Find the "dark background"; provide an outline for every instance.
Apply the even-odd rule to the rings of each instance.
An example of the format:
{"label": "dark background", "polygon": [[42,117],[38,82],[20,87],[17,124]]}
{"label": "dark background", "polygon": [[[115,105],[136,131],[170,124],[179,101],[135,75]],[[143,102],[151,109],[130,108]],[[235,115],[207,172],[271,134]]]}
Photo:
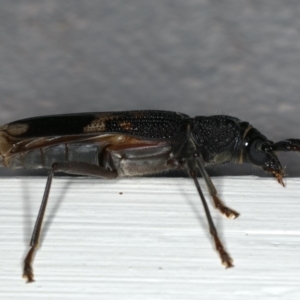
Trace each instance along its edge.
{"label": "dark background", "polygon": [[[0,19],[0,122],[4,123],[31,116],[50,114],[80,112],[147,109],[173,110],[195,115],[229,114],[251,122],[273,141],[291,137],[300,137],[300,1],[276,0],[172,0],[168,1],[154,0],[101,1],[97,0],[78,1],[44,0],[29,0],[11,1],[1,1]],[[300,175],[300,154],[286,154],[280,156],[288,174],[294,176]],[[229,168],[220,167],[212,170],[211,174],[263,174],[249,166],[229,166]]]}

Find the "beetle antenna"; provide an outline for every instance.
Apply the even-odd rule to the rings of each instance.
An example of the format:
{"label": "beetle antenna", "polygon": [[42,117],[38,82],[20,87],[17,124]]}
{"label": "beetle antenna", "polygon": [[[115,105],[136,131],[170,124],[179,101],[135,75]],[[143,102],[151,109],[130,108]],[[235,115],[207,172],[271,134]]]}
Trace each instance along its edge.
{"label": "beetle antenna", "polygon": [[286,139],[288,140],[280,141],[278,142],[273,145],[272,146],[273,151],[282,151],[286,152],[291,151],[300,151],[300,140],[298,139]]}
{"label": "beetle antenna", "polygon": [[218,252],[221,258],[222,264],[227,268],[233,267],[233,261],[230,256],[226,251],[223,245],[218,236],[218,234],[212,218],[206,201],[197,179],[197,173],[193,168],[189,168],[188,172],[190,176],[194,181],[196,187],[201,199],[204,208],[208,223],[209,227],[210,234],[213,236],[216,249]]}

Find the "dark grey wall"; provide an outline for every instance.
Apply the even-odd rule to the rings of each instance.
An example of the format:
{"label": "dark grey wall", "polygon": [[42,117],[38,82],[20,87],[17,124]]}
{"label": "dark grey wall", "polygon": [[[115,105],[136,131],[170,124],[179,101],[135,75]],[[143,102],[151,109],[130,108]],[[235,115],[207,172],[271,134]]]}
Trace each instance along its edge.
{"label": "dark grey wall", "polygon": [[[31,0],[13,1],[5,0],[1,2],[0,19],[0,122],[4,123],[21,118],[38,115],[73,112],[142,109],[160,109],[181,111],[192,115],[230,114],[250,121],[272,139],[276,140],[288,137],[300,137],[300,101],[300,2],[285,0],[171,0],[167,1],[155,0],[100,1],[96,0],[79,1],[41,0]],[[283,158],[283,164],[288,164],[288,174],[300,176],[300,155],[292,154]],[[218,174],[224,169],[217,169],[214,173]],[[251,168],[243,172],[252,172]]]}

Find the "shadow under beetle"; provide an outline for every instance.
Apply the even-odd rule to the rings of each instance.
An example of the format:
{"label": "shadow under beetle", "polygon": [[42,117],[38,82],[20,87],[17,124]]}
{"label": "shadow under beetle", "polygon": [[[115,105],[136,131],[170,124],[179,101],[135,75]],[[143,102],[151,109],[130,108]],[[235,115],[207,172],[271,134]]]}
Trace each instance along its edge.
{"label": "shadow under beetle", "polygon": [[205,181],[216,208],[228,218],[236,218],[239,214],[225,205],[217,196],[217,192],[205,168],[206,166],[219,164],[230,161],[238,164],[247,163],[260,167],[265,171],[272,174],[283,187],[284,171],[275,153],[279,151],[300,151],[300,139],[289,139],[275,143],[269,140],[262,134],[248,123],[231,116],[219,115],[207,117],[199,116],[192,118],[185,114],[167,111],[149,111],[104,112],[58,115],[30,118],[12,122],[0,127],[0,166],[10,168],[21,168],[32,169],[43,168],[50,169],[42,201],[30,242],[30,249],[24,261],[23,277],[29,282],[35,281],[32,266],[35,253],[39,245],[43,220],[49,195],[52,180],[54,172],[91,176],[109,179],[120,177],[136,176],[161,173],[165,171],[178,169],[185,170],[194,182],[205,210],[210,233],[213,237],[216,249],[220,256],[223,265],[228,268],[233,266],[233,261],[220,241],[205,199],[197,179],[197,173],[201,174]]}

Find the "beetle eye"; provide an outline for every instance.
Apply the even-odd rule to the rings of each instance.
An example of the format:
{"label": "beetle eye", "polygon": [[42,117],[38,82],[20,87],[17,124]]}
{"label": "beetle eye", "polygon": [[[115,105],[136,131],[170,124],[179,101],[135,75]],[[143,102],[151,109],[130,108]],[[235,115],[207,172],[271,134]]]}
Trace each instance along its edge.
{"label": "beetle eye", "polygon": [[248,157],[251,163],[252,163],[259,166],[263,166],[268,159],[268,155],[266,151],[262,149],[268,144],[264,143],[261,139],[255,139],[251,141],[250,140],[248,151]]}

